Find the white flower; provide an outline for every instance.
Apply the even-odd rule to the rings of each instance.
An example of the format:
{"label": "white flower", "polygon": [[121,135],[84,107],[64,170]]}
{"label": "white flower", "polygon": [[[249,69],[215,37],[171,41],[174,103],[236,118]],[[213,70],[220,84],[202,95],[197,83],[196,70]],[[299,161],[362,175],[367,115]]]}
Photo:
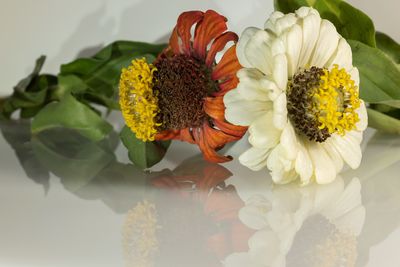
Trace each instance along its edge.
{"label": "white flower", "polygon": [[238,125],[249,126],[249,142],[253,146],[239,157],[241,163],[253,170],[259,170],[267,166],[275,183],[287,183],[299,177],[302,184],[306,184],[313,180],[320,184],[331,183],[346,162],[352,168],[357,168],[361,160],[361,150],[362,132],[367,128],[367,116],[364,102],[358,97],[359,72],[352,64],[352,53],[349,44],[337,32],[333,24],[327,20],[321,19],[319,13],[312,8],[302,7],[293,14],[284,15],[280,12],[274,12],[265,24],[265,29],[247,28],[240,38],[237,47],[237,55],[243,68],[237,74],[240,81],[236,89],[229,92],[224,98],[226,109],[225,117],[228,121]]}
{"label": "white flower", "polygon": [[[365,209],[361,201],[361,184],[358,178],[353,178],[346,187],[343,178],[339,177],[334,182],[327,185],[313,185],[306,187],[299,187],[294,184],[283,187],[276,187],[260,188],[260,194],[251,196],[246,202],[246,206],[240,210],[239,217],[245,225],[257,231],[249,240],[249,252],[233,253],[224,260],[225,267],[254,266],[267,267],[302,266],[353,266],[356,259],[357,239],[361,232],[365,219]],[[293,260],[301,260],[293,266]]]}

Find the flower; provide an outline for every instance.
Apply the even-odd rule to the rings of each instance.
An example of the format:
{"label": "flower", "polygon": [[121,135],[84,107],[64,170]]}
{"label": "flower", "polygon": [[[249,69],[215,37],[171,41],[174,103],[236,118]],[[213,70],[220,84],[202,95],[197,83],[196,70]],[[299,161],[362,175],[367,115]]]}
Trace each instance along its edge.
{"label": "flower", "polygon": [[[143,141],[166,140],[176,139],[198,145],[207,160],[214,162],[225,162],[231,160],[230,156],[219,155],[216,151],[221,148],[227,143],[240,139],[246,131],[247,127],[232,125],[225,120],[224,111],[223,97],[227,92],[236,87],[238,80],[236,76],[237,70],[241,68],[236,55],[236,43],[238,38],[236,34],[227,30],[226,18],[211,10],[204,12],[198,11],[183,12],[179,17],[170,39],[168,47],[159,55],[154,63],[150,64],[144,59],[136,59],[132,61],[132,65],[122,71],[120,82],[120,104],[123,116],[127,125],[135,134],[137,138]],[[217,63],[216,55],[226,48],[228,48]],[[194,36],[190,33],[194,27]]]}
{"label": "flower", "polygon": [[242,164],[253,170],[259,170],[267,166],[271,173],[273,181],[277,183],[287,183],[300,177],[301,184],[306,184],[312,181],[322,184],[332,182],[345,162],[352,168],[357,168],[361,160],[361,150],[362,132],[367,128],[367,116],[364,102],[359,99],[359,74],[357,68],[353,67],[351,48],[345,39],[339,35],[331,22],[322,18],[314,8],[302,7],[295,12],[285,15],[280,12],[274,12],[266,22],[264,30],[251,27],[246,29],[238,41],[237,54],[240,64],[245,67],[237,72],[239,83],[236,90],[231,91],[225,95],[226,117],[229,122],[239,125],[249,126],[249,141],[252,147],[241,155],[239,159]]}
{"label": "flower", "polygon": [[[327,185],[320,185],[314,184],[307,187],[300,187],[295,184],[284,186],[271,186],[259,188],[251,197],[246,200],[246,206],[240,210],[239,215],[242,222],[250,228],[258,231],[249,240],[249,251],[244,253],[233,253],[225,259],[225,267],[244,266],[276,267],[291,266],[354,266],[357,259],[357,238],[361,233],[365,220],[365,208],[362,204],[360,179],[352,178],[346,186],[344,179],[338,177],[335,181]],[[239,192],[240,187],[236,187]]]}

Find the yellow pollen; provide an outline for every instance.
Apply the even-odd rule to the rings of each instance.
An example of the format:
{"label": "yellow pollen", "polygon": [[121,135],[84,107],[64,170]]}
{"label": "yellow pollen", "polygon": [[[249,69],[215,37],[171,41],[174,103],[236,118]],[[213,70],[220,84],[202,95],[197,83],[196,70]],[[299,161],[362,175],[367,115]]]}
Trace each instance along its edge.
{"label": "yellow pollen", "polygon": [[345,69],[340,69],[336,63],[330,71],[324,69],[324,73],[320,78],[320,83],[319,87],[312,91],[312,97],[313,100],[312,107],[313,112],[317,117],[320,124],[319,129],[327,128],[330,134],[335,132],[341,135],[344,135],[346,131],[350,131],[356,128],[355,124],[359,121],[359,117],[356,111],[360,106],[360,102],[358,88],[355,83],[351,78],[351,75],[345,71]]}
{"label": "yellow pollen", "polygon": [[154,73],[157,69],[152,64],[148,64],[145,58],[133,60],[131,65],[127,68],[122,69],[119,86],[120,105],[122,114],[128,127],[134,132],[137,138],[143,141],[153,141],[157,132],[157,127],[162,124],[156,122],[156,116],[159,111],[157,94],[153,90],[154,81],[153,80]]}

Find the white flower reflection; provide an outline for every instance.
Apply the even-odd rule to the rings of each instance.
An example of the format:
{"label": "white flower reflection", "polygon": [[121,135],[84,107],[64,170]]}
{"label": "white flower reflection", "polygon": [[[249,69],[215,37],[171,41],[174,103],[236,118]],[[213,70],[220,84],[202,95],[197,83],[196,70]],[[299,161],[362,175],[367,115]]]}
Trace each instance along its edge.
{"label": "white flower reflection", "polygon": [[240,210],[239,215],[242,222],[257,232],[249,239],[249,252],[235,253],[228,256],[224,263],[226,267],[258,267],[271,266],[275,267],[294,266],[320,267],[341,266],[354,266],[357,258],[357,237],[361,232],[365,218],[365,209],[361,202],[361,185],[358,178],[353,178],[346,186],[343,178],[339,177],[330,185],[317,185],[302,187],[296,185],[276,186],[269,185],[263,192],[249,197],[246,202],[246,206]]}

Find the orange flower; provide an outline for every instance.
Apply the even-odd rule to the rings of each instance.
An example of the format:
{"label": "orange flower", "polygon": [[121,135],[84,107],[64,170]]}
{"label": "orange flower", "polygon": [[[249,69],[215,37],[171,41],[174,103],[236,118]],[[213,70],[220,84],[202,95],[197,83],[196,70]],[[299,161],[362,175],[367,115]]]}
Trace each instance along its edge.
{"label": "orange flower", "polygon": [[[133,62],[132,66],[122,72],[120,86],[120,102],[125,121],[138,138],[144,141],[163,140],[179,140],[198,145],[206,160],[218,163],[230,161],[232,157],[220,155],[216,152],[227,143],[238,140],[243,136],[248,128],[233,125],[225,120],[225,108],[222,97],[229,91],[235,88],[238,82],[236,73],[241,67],[236,56],[236,43],[238,39],[236,34],[227,30],[226,18],[212,10],[205,11],[191,11],[182,13],[179,17],[170,39],[168,47],[161,53],[153,64],[148,64],[142,59]],[[216,54],[221,52],[227,48],[219,61],[216,60]],[[194,28],[194,36],[191,35]]]}

